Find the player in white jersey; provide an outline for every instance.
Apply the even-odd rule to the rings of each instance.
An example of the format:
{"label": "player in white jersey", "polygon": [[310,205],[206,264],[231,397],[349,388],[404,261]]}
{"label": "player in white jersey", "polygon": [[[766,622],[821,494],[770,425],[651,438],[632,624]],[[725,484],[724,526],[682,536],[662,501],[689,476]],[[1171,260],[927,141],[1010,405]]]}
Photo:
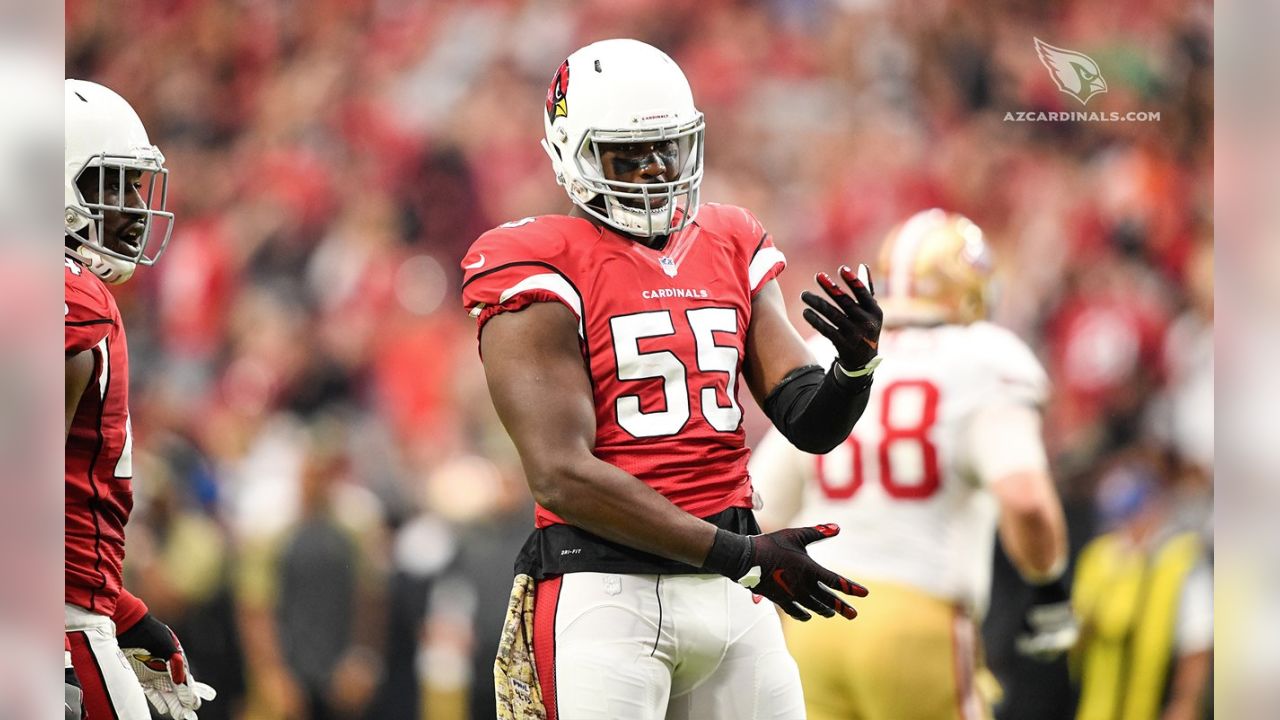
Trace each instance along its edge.
{"label": "player in white jersey", "polygon": [[[879,297],[886,316],[879,349],[883,359],[864,417],[844,443],[825,455],[803,454],[772,430],[753,454],[749,471],[765,505],[759,519],[766,530],[819,518],[838,522],[847,532],[810,550],[817,562],[866,580],[873,593],[859,609],[866,621],[844,627],[787,625],[787,641],[800,667],[810,719],[898,720],[990,717],[990,703],[978,680],[985,678],[976,630],[989,601],[994,536],[998,531],[1007,554],[1037,594],[1018,645],[1027,654],[1052,656],[1073,644],[1076,633],[1062,580],[1066,559],[1065,524],[1040,437],[1040,409],[1048,394],[1047,376],[1031,350],[1010,331],[985,320],[990,282],[990,257],[980,229],[965,217],[934,209],[913,216],[889,235],[880,253],[880,275],[889,285]],[[822,362],[835,357],[830,343],[819,335],[809,345]]]}

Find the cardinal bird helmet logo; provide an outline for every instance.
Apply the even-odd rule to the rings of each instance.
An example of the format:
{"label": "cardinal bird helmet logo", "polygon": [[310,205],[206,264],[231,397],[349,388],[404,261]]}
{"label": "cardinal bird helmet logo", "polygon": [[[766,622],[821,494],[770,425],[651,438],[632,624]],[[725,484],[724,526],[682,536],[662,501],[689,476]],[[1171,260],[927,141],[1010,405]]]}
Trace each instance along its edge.
{"label": "cardinal bird helmet logo", "polygon": [[567,99],[567,92],[569,80],[569,61],[565,60],[556,73],[549,87],[546,100],[546,109],[549,118],[553,121],[558,117],[567,117],[568,112]]}
{"label": "cardinal bird helmet logo", "polygon": [[1038,38],[1034,38],[1036,48],[1041,62],[1049,71],[1051,77],[1061,91],[1074,97],[1084,105],[1095,95],[1107,92],[1108,87],[1096,62],[1085,54],[1049,45]]}

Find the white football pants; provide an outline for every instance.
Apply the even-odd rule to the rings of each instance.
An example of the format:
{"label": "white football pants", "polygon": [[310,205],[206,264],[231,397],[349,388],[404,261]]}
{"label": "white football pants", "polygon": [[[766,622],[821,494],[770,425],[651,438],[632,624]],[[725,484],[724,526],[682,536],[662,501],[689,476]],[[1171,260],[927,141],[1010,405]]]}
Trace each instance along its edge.
{"label": "white football pants", "polygon": [[534,636],[535,658],[550,720],[804,720],[805,711],[798,669],[786,646],[774,604],[723,577],[703,575],[624,575],[600,573],[574,573],[537,583]]}
{"label": "white football pants", "polygon": [[84,692],[83,700],[88,720],[150,720],[151,716],[144,693],[117,642],[114,624],[110,618],[67,603],[64,612],[65,631],[71,647],[72,663]]}

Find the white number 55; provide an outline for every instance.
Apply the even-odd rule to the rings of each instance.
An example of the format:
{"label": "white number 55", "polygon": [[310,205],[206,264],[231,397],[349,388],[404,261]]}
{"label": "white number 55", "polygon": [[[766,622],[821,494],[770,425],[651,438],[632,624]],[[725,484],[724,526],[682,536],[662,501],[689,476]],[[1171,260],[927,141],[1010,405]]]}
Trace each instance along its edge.
{"label": "white number 55", "polygon": [[[689,368],[672,350],[640,351],[640,339],[674,336],[677,332],[669,309],[615,317],[610,320],[618,379],[622,381],[662,379],[665,409],[648,412],[642,411],[640,395],[624,395],[616,400],[616,409],[619,426],[635,437],[655,437],[672,435],[681,431],[690,418]],[[716,344],[714,333],[737,333],[737,312],[730,308],[700,308],[685,311],[686,321],[695,341],[696,357],[695,387],[700,387],[699,402],[703,416],[711,427],[720,432],[735,432],[742,420],[742,412],[734,396],[740,356],[736,346]],[[709,377],[699,383],[698,376],[716,372],[726,375],[725,394],[728,404],[720,405],[715,384]]]}

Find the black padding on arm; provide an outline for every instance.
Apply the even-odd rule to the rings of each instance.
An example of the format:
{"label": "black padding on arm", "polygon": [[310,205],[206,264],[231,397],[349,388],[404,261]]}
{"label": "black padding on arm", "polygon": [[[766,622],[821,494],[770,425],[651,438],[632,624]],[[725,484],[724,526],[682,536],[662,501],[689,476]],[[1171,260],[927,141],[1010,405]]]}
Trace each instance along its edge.
{"label": "black padding on arm", "polygon": [[797,449],[814,454],[826,454],[846,439],[867,406],[872,380],[871,375],[851,379],[837,371],[834,364],[825,372],[817,365],[801,367],[788,374],[765,398],[763,410],[778,429]]}

